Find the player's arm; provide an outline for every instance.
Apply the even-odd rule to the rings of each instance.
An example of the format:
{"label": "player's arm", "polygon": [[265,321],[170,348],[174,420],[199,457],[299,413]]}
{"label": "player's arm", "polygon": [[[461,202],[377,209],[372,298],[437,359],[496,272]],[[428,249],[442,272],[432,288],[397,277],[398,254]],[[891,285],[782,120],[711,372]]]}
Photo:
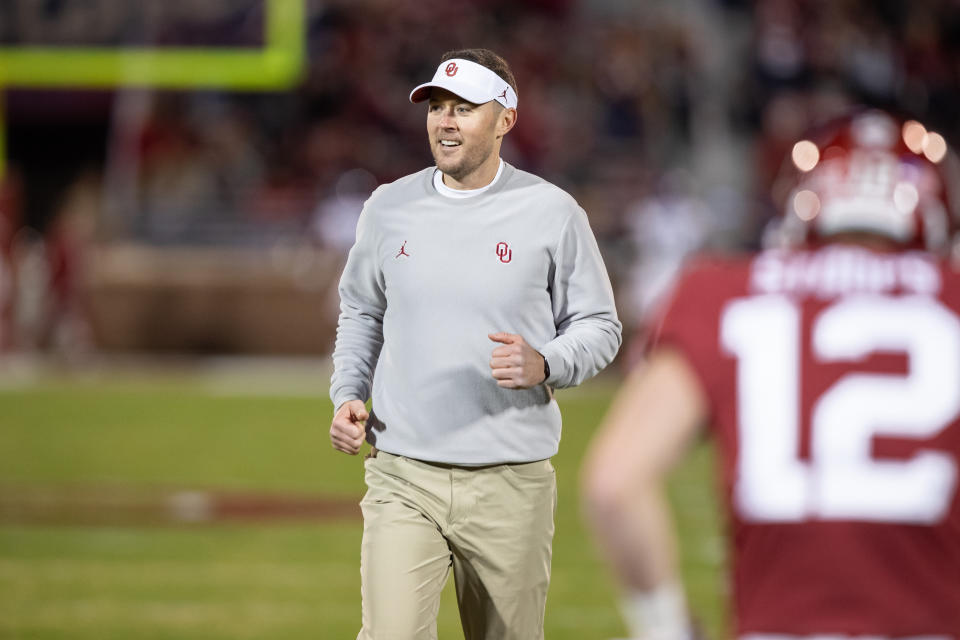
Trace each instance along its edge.
{"label": "player's arm", "polygon": [[664,490],[664,478],[685,452],[708,413],[708,403],[699,379],[683,355],[675,349],[658,348],[647,361],[632,373],[615,399],[588,452],[582,472],[582,491],[585,515],[606,558],[623,590],[623,613],[632,636],[661,640],[676,640],[689,637],[690,630],[677,567],[677,543]]}

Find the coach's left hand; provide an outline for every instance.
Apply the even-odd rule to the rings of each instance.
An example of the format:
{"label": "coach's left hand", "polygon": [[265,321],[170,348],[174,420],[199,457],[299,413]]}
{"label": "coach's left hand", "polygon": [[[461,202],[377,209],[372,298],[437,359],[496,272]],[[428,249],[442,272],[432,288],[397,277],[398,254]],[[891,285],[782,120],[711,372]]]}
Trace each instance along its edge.
{"label": "coach's left hand", "polygon": [[498,386],[511,389],[524,389],[534,387],[544,381],[544,359],[542,355],[528,344],[521,335],[499,332],[487,335],[491,340],[503,344],[493,349],[490,364],[493,378],[497,380]]}

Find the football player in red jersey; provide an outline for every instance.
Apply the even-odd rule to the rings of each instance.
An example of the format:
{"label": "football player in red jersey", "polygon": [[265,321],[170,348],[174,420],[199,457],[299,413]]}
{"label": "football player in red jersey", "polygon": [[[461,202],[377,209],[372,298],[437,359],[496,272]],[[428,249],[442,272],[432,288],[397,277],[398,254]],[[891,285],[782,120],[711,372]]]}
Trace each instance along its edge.
{"label": "football player in red jersey", "polygon": [[949,261],[955,227],[946,169],[953,161],[943,138],[914,121],[902,122],[881,111],[862,111],[794,146],[791,167],[796,173],[781,229],[785,246],[742,259],[704,260],[685,270],[664,312],[649,358],[628,379],[612,406],[588,454],[583,471],[584,510],[623,589],[623,614],[634,638],[679,640],[691,634],[676,565],[676,541],[662,488],[664,477],[704,425],[715,440],[730,532],[734,636],[751,640],[840,637],[960,639],[960,270]]}

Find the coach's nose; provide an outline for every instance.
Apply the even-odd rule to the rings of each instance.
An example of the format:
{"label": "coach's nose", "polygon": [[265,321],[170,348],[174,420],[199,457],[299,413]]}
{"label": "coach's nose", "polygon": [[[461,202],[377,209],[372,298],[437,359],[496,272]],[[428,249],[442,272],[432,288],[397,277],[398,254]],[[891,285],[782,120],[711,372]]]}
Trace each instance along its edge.
{"label": "coach's nose", "polygon": [[438,123],[439,127],[446,130],[456,128],[456,120],[454,116],[454,107],[443,109],[440,119]]}

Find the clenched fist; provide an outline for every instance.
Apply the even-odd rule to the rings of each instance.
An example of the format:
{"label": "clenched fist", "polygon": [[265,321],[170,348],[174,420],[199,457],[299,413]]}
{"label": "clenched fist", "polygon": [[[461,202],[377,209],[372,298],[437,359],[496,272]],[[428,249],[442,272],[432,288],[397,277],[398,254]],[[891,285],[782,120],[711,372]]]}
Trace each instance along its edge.
{"label": "clenched fist", "polygon": [[503,344],[493,349],[490,364],[493,377],[501,388],[520,389],[531,388],[545,381],[544,357],[530,346],[521,335],[500,332],[487,335],[491,340]]}
{"label": "clenched fist", "polygon": [[365,439],[365,422],[369,416],[364,403],[359,400],[350,400],[342,404],[336,411],[331,424],[330,435],[332,446],[337,450],[353,455],[358,453]]}

